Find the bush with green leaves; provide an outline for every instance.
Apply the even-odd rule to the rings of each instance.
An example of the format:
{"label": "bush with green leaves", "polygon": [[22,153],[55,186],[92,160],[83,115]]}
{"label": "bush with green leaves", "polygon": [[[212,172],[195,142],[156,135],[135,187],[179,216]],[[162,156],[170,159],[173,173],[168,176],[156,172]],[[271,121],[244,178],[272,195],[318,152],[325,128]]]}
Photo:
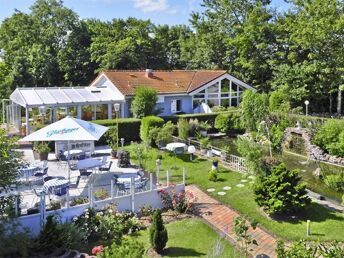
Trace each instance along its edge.
{"label": "bush with green leaves", "polygon": [[145,142],[146,145],[150,145],[151,143],[152,135],[150,135],[150,131],[155,127],[160,128],[164,125],[164,121],[162,118],[154,116],[149,116],[142,118],[141,122],[140,133],[141,140]]}
{"label": "bush with green leaves", "polygon": [[282,163],[272,168],[270,174],[266,175],[260,175],[253,186],[256,203],[261,207],[269,214],[288,214],[293,213],[305,207],[311,202],[307,195],[306,186],[304,183],[300,183],[301,177],[298,169],[288,170],[285,165]]}
{"label": "bush with green leaves", "polygon": [[286,113],[290,111],[290,106],[289,97],[287,93],[284,90],[280,89],[272,92],[269,97],[269,108],[270,112],[279,112]]}
{"label": "bush with green leaves", "polygon": [[78,227],[74,224],[59,224],[54,216],[50,215],[46,218],[46,222],[38,237],[37,244],[37,251],[47,251],[51,253],[55,250],[60,248],[65,249],[76,249],[80,247],[83,237],[84,231]]}
{"label": "bush with green leaves", "polygon": [[344,156],[344,122],[339,120],[329,119],[331,120],[325,120],[327,121],[323,124],[315,135],[313,142],[320,147],[328,152],[333,155],[340,155]]}
{"label": "bush with green leaves", "polygon": [[344,192],[344,175],[342,174],[337,174],[333,175],[328,175],[324,176],[324,179],[323,179],[326,186],[329,187],[329,188],[339,192]]}
{"label": "bush with green leaves", "polygon": [[216,117],[214,127],[218,130],[223,133],[228,133],[231,128],[232,130],[232,126],[233,126],[231,122],[232,122],[230,118],[230,114],[220,114]]}
{"label": "bush with green leaves", "polygon": [[210,170],[208,173],[208,180],[214,182],[216,182],[218,177],[217,172],[216,170]]}
{"label": "bush with green leaves", "polygon": [[168,239],[168,234],[166,229],[162,218],[160,209],[158,209],[154,211],[152,224],[149,231],[150,237],[150,243],[152,247],[157,253],[161,254],[167,243]]}
{"label": "bush with green leaves", "polygon": [[190,127],[188,121],[185,119],[179,119],[178,122],[177,126],[178,128],[178,137],[184,140],[188,140],[187,139],[189,136],[189,131]]}
{"label": "bush with green leaves", "polygon": [[241,117],[243,125],[247,130],[252,131],[257,131],[259,125],[261,121],[265,121],[269,114],[268,94],[260,94],[250,90],[246,90],[248,91],[244,91],[240,105],[241,113]]}
{"label": "bush with green leaves", "polygon": [[172,137],[176,129],[176,126],[170,121],[168,121],[168,122],[164,124],[162,128],[161,127],[157,135],[155,140],[157,144],[158,145],[162,143],[165,144],[169,143],[173,141],[173,139]]}
{"label": "bush with green leaves", "polygon": [[153,111],[157,101],[158,100],[157,93],[154,89],[147,87],[140,86],[140,87],[135,88],[134,97],[131,104],[131,113],[132,111],[134,117],[137,118],[142,118],[153,114]]}
{"label": "bush with green leaves", "polygon": [[102,252],[98,253],[97,256],[99,258],[142,258],[144,253],[144,246],[142,243],[132,239],[129,239],[125,238],[119,243],[114,242],[109,246],[105,247]]}
{"label": "bush with green leaves", "polygon": [[251,138],[253,137],[239,137],[236,141],[237,151],[239,152],[240,156],[245,158],[246,162],[246,166],[248,167],[249,172],[253,173],[258,174],[262,171],[261,170],[260,160],[262,156],[262,147]]}
{"label": "bush with green leaves", "polygon": [[344,243],[336,241],[333,241],[329,243],[324,242],[322,243],[316,243],[308,241],[303,240],[299,240],[290,244],[286,247],[283,241],[278,241],[276,251],[278,258],[336,258],[340,258],[344,257]]}

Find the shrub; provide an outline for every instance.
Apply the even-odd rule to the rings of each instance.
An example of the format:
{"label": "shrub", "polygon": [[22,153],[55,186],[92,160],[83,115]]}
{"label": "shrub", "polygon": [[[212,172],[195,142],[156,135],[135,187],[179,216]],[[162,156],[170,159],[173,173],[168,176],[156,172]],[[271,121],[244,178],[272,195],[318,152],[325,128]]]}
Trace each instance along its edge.
{"label": "shrub", "polygon": [[114,243],[110,246],[107,247],[103,249],[99,252],[97,253],[97,257],[102,258],[142,258],[144,253],[144,247],[142,243],[132,239],[122,239],[124,240],[120,243]]}
{"label": "shrub", "polygon": [[188,138],[189,134],[189,124],[187,120],[185,119],[179,119],[178,122],[177,126],[178,128],[178,137],[185,140]]}
{"label": "shrub", "polygon": [[276,252],[278,258],[292,258],[296,257],[309,258],[319,258],[326,257],[330,258],[344,257],[344,249],[343,245],[344,243],[336,241],[333,241],[329,243],[316,243],[303,240],[300,240],[287,245],[289,246],[286,248],[283,241],[278,241],[277,246]]}
{"label": "shrub", "polygon": [[159,131],[157,135],[155,140],[157,144],[158,145],[162,144],[166,144],[172,142],[173,139],[172,136],[174,133],[176,129],[176,126],[170,121],[164,124],[164,125]]}
{"label": "shrub", "polygon": [[270,214],[282,214],[295,212],[304,207],[310,203],[310,199],[306,195],[306,185],[300,182],[301,178],[298,170],[288,170],[285,165],[282,163],[276,166],[271,170],[271,174],[265,176],[261,175],[258,179],[254,185],[255,200],[260,207],[263,207],[266,212]]}
{"label": "shrub", "polygon": [[105,199],[109,197],[109,195],[106,189],[105,188],[101,188],[97,190],[96,190],[94,194],[94,195],[97,199],[101,200]]}
{"label": "shrub", "polygon": [[200,146],[200,147],[204,149],[208,147],[210,143],[210,141],[209,137],[205,137],[200,139],[199,138]]}
{"label": "shrub", "polygon": [[187,212],[191,207],[193,199],[194,201],[194,196],[192,192],[188,191],[182,191],[177,194],[174,188],[171,188],[170,191],[163,190],[163,189],[158,191],[158,193],[161,197],[164,208],[171,209],[176,211],[180,213],[182,213]]}
{"label": "shrub", "polygon": [[344,175],[339,174],[337,175],[326,175],[324,178],[324,182],[326,185],[328,187],[332,189],[337,191],[344,192]]}
{"label": "shrub", "polygon": [[269,113],[268,106],[268,97],[266,94],[262,94],[256,93],[250,90],[246,90],[248,91],[244,91],[242,100],[240,105],[241,111],[241,116],[243,124],[248,130],[252,131],[256,131],[260,122],[266,120],[267,117]]}
{"label": "shrub", "polygon": [[217,173],[217,171],[216,170],[212,170],[208,172],[208,180],[211,181],[216,182],[217,180],[217,176],[218,178]]}
{"label": "shrub", "polygon": [[226,111],[226,107],[222,106],[213,106],[211,109],[212,112],[225,112]]}
{"label": "shrub", "polygon": [[245,137],[238,137],[237,142],[236,140],[237,150],[241,156],[245,158],[247,167],[248,167],[249,171],[258,174],[261,172],[260,160],[262,156],[262,147],[251,138]]}
{"label": "shrub", "polygon": [[162,219],[161,213],[162,212],[158,209],[154,211],[152,224],[150,228],[150,243],[153,248],[157,253],[161,254],[166,245],[166,244],[168,240],[168,235]]}
{"label": "shrub", "polygon": [[41,154],[48,153],[51,151],[51,148],[50,148],[48,143],[46,142],[34,142],[33,149],[36,153],[37,152]]}
{"label": "shrub", "polygon": [[269,110],[272,112],[276,111],[281,112],[288,112],[290,109],[290,102],[288,101],[289,97],[283,90],[276,90],[271,93],[269,99]]}
{"label": "shrub", "polygon": [[151,129],[155,127],[162,127],[164,123],[164,121],[162,118],[154,116],[146,116],[148,117],[144,117],[141,121],[140,134],[141,140],[145,142],[148,145],[150,143],[150,139],[149,134]]}
{"label": "shrub", "polygon": [[74,248],[79,248],[83,237],[83,231],[79,228],[72,224],[58,224],[54,216],[49,215],[43,228],[38,237],[37,247],[39,251],[48,251],[52,252],[56,249],[61,248],[69,249]]}
{"label": "shrub", "polygon": [[337,143],[339,140],[339,136],[344,129],[344,125],[343,121],[337,120],[327,120],[320,128],[316,134],[315,135],[313,142],[320,147],[328,151],[331,149],[332,153],[330,154],[336,154],[335,147],[335,146],[330,147],[332,143],[333,144]]}
{"label": "shrub", "polygon": [[224,133],[228,133],[229,131],[232,127],[230,116],[229,114],[220,114],[216,117],[214,127],[220,131],[220,132]]}
{"label": "shrub", "polygon": [[[119,119],[118,120],[118,129],[119,139],[124,138],[126,142],[135,141],[139,140],[141,120],[140,119],[132,118],[121,118]],[[110,119],[112,120],[97,120],[91,122],[101,125],[106,126],[107,126],[111,128],[116,126],[117,121],[114,119]],[[99,141],[95,142],[100,145],[105,144],[107,143],[108,135],[107,133],[101,137]]]}
{"label": "shrub", "polygon": [[157,92],[153,89],[146,87],[141,86],[143,87],[138,87],[136,88],[134,93],[134,97],[131,104],[131,113],[132,111],[134,117],[136,118],[140,118],[151,115],[153,114],[153,110],[155,106],[158,99],[157,94]]}
{"label": "shrub", "polygon": [[70,206],[75,206],[80,205],[86,203],[90,202],[89,201],[87,197],[79,196],[81,197],[77,197],[72,200]]}

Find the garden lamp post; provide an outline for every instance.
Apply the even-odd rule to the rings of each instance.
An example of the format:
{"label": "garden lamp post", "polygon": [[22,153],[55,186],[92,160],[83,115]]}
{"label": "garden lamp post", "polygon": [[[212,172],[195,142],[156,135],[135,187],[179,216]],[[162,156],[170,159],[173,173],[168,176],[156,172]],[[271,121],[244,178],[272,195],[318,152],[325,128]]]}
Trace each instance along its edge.
{"label": "garden lamp post", "polygon": [[260,122],[260,125],[266,130],[269,143],[269,150],[270,156],[272,159],[272,151],[271,142],[270,138],[269,131],[268,127],[265,121],[264,120]]}
{"label": "garden lamp post", "polygon": [[304,103],[306,107],[306,116],[308,116],[308,106],[310,102],[309,102],[307,99]]}
{"label": "garden lamp post", "polygon": [[119,103],[116,103],[113,105],[116,116],[116,147],[118,150],[118,139],[119,141],[118,136],[119,138],[118,134],[119,136],[118,129],[118,120],[120,105]]}
{"label": "garden lamp post", "polygon": [[124,146],[125,139],[123,138],[120,139],[121,143],[121,148],[125,147]]}
{"label": "garden lamp post", "polygon": [[188,153],[190,153],[190,161],[194,160],[193,159],[193,154],[194,154],[196,150],[194,146],[192,145],[191,144],[188,148]]}

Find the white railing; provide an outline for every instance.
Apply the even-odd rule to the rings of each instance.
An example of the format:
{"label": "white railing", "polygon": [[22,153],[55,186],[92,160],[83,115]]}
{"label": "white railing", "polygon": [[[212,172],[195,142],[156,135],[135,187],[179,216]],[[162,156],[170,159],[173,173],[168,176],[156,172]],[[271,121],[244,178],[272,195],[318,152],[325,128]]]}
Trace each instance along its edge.
{"label": "white railing", "polygon": [[[248,172],[248,170],[245,159],[232,154],[222,155],[224,156],[220,155],[226,152],[225,151],[219,148],[210,145],[207,149],[211,151],[211,155],[220,156],[222,156],[221,159],[223,163],[232,169],[239,172],[246,173]],[[173,136],[174,141],[181,142],[182,142],[188,145],[194,145],[197,150],[201,150],[200,142],[196,140],[192,139],[184,140],[180,138]]]}

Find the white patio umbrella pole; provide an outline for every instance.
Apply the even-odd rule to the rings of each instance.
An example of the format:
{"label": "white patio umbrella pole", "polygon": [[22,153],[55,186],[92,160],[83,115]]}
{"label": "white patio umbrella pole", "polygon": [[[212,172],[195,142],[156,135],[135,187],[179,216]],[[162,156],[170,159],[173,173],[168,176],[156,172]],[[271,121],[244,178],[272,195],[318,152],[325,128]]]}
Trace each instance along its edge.
{"label": "white patio umbrella pole", "polygon": [[67,157],[68,171],[68,179],[70,184],[70,142],[68,139],[67,144],[68,158]]}

